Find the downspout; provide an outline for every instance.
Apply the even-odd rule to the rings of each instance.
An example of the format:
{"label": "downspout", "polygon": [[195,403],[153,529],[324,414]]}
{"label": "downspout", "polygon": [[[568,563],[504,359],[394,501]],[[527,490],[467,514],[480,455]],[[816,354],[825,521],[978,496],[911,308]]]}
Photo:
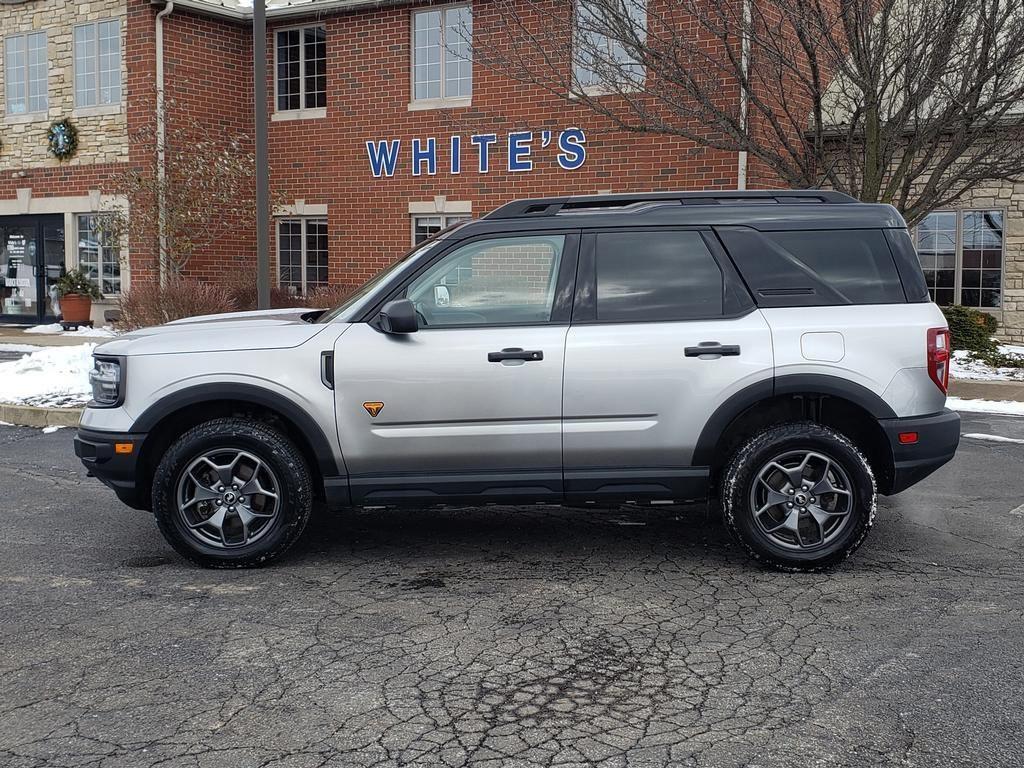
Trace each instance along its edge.
{"label": "downspout", "polygon": [[[741,76],[745,82],[749,76],[750,50],[750,28],[752,21],[751,0],[742,0],[742,27],[741,50]],[[737,188],[744,191],[747,187],[748,163],[748,153],[745,149],[738,152]],[[748,127],[748,90],[741,82],[740,87],[740,124],[742,133],[745,137]]]}
{"label": "downspout", "polygon": [[155,26],[156,70],[156,123],[158,202],[158,219],[159,281],[161,286],[166,284],[168,273],[166,220],[166,138],[164,68],[164,50],[163,19],[174,11],[174,0],[168,0],[162,10],[156,15]]}

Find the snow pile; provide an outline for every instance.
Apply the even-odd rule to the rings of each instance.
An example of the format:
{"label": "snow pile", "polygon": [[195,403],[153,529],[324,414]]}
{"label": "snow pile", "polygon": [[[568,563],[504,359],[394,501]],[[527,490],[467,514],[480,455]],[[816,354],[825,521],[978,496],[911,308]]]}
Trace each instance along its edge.
{"label": "snow pile", "polygon": [[[993,367],[983,362],[973,359],[968,351],[960,350],[954,352],[950,372],[951,378],[963,380],[978,380],[1001,381],[1024,380],[1024,367],[1020,368]],[[999,345],[999,351],[1003,354],[1024,357],[1024,346],[1008,345]]]}
{"label": "snow pile", "polygon": [[54,323],[34,326],[28,328],[23,331],[27,334],[56,335],[76,337],[103,338],[109,338],[118,335],[111,326],[104,326],[100,328],[90,328],[85,326],[81,326],[72,331],[65,331],[63,327],[60,323]]}
{"label": "snow pile", "polygon": [[15,361],[0,363],[0,402],[47,407],[80,407],[91,399],[91,388],[87,376],[92,367],[92,352],[96,345],[87,343],[81,345],[40,348]]}
{"label": "snow pile", "polygon": [[946,403],[947,407],[955,411],[999,414],[1004,415],[1015,415],[1024,416],[1024,402],[1012,401],[995,401],[979,399],[963,399],[956,397],[948,397]]}

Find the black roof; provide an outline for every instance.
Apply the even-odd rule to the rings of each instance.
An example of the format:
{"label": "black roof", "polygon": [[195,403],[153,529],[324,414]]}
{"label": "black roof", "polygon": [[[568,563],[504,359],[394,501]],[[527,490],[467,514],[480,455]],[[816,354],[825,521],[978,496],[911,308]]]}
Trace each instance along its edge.
{"label": "black roof", "polygon": [[485,229],[551,229],[581,226],[595,227],[645,225],[723,226],[742,225],[765,231],[789,229],[815,229],[904,228],[906,224],[896,209],[888,205],[862,203],[843,193],[825,190],[762,190],[758,191],[691,191],[555,197],[518,200],[502,206],[483,217],[477,224],[493,224]]}

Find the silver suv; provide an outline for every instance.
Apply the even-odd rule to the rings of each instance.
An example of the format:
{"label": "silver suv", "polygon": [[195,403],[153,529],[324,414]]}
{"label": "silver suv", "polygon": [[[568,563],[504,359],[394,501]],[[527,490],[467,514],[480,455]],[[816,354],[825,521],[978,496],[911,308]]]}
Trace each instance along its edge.
{"label": "silver suv", "polygon": [[151,510],[167,540],[179,553],[206,567],[254,566],[279,556],[299,537],[316,503],[335,509],[353,506],[501,503],[609,504],[719,499],[728,528],[751,555],[778,568],[808,570],[836,564],[856,549],[871,527],[877,493],[896,494],[951,460],[959,439],[959,416],[945,409],[950,337],[943,316],[930,298],[905,222],[894,209],[823,191],[670,193],[522,200],[444,231],[389,267],[333,310],[249,312],[191,318],[127,334],[96,349],[92,402],[84,413],[75,443],[84,465],[131,507]]}

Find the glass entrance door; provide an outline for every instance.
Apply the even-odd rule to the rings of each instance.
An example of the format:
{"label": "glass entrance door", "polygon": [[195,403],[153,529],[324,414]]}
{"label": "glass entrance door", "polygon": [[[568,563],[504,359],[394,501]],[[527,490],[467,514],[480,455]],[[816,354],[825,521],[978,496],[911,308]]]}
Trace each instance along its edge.
{"label": "glass entrance door", "polygon": [[63,216],[59,215],[36,216],[0,217],[0,312],[0,321],[34,324],[55,319],[50,289],[62,273],[64,261],[64,234]]}

